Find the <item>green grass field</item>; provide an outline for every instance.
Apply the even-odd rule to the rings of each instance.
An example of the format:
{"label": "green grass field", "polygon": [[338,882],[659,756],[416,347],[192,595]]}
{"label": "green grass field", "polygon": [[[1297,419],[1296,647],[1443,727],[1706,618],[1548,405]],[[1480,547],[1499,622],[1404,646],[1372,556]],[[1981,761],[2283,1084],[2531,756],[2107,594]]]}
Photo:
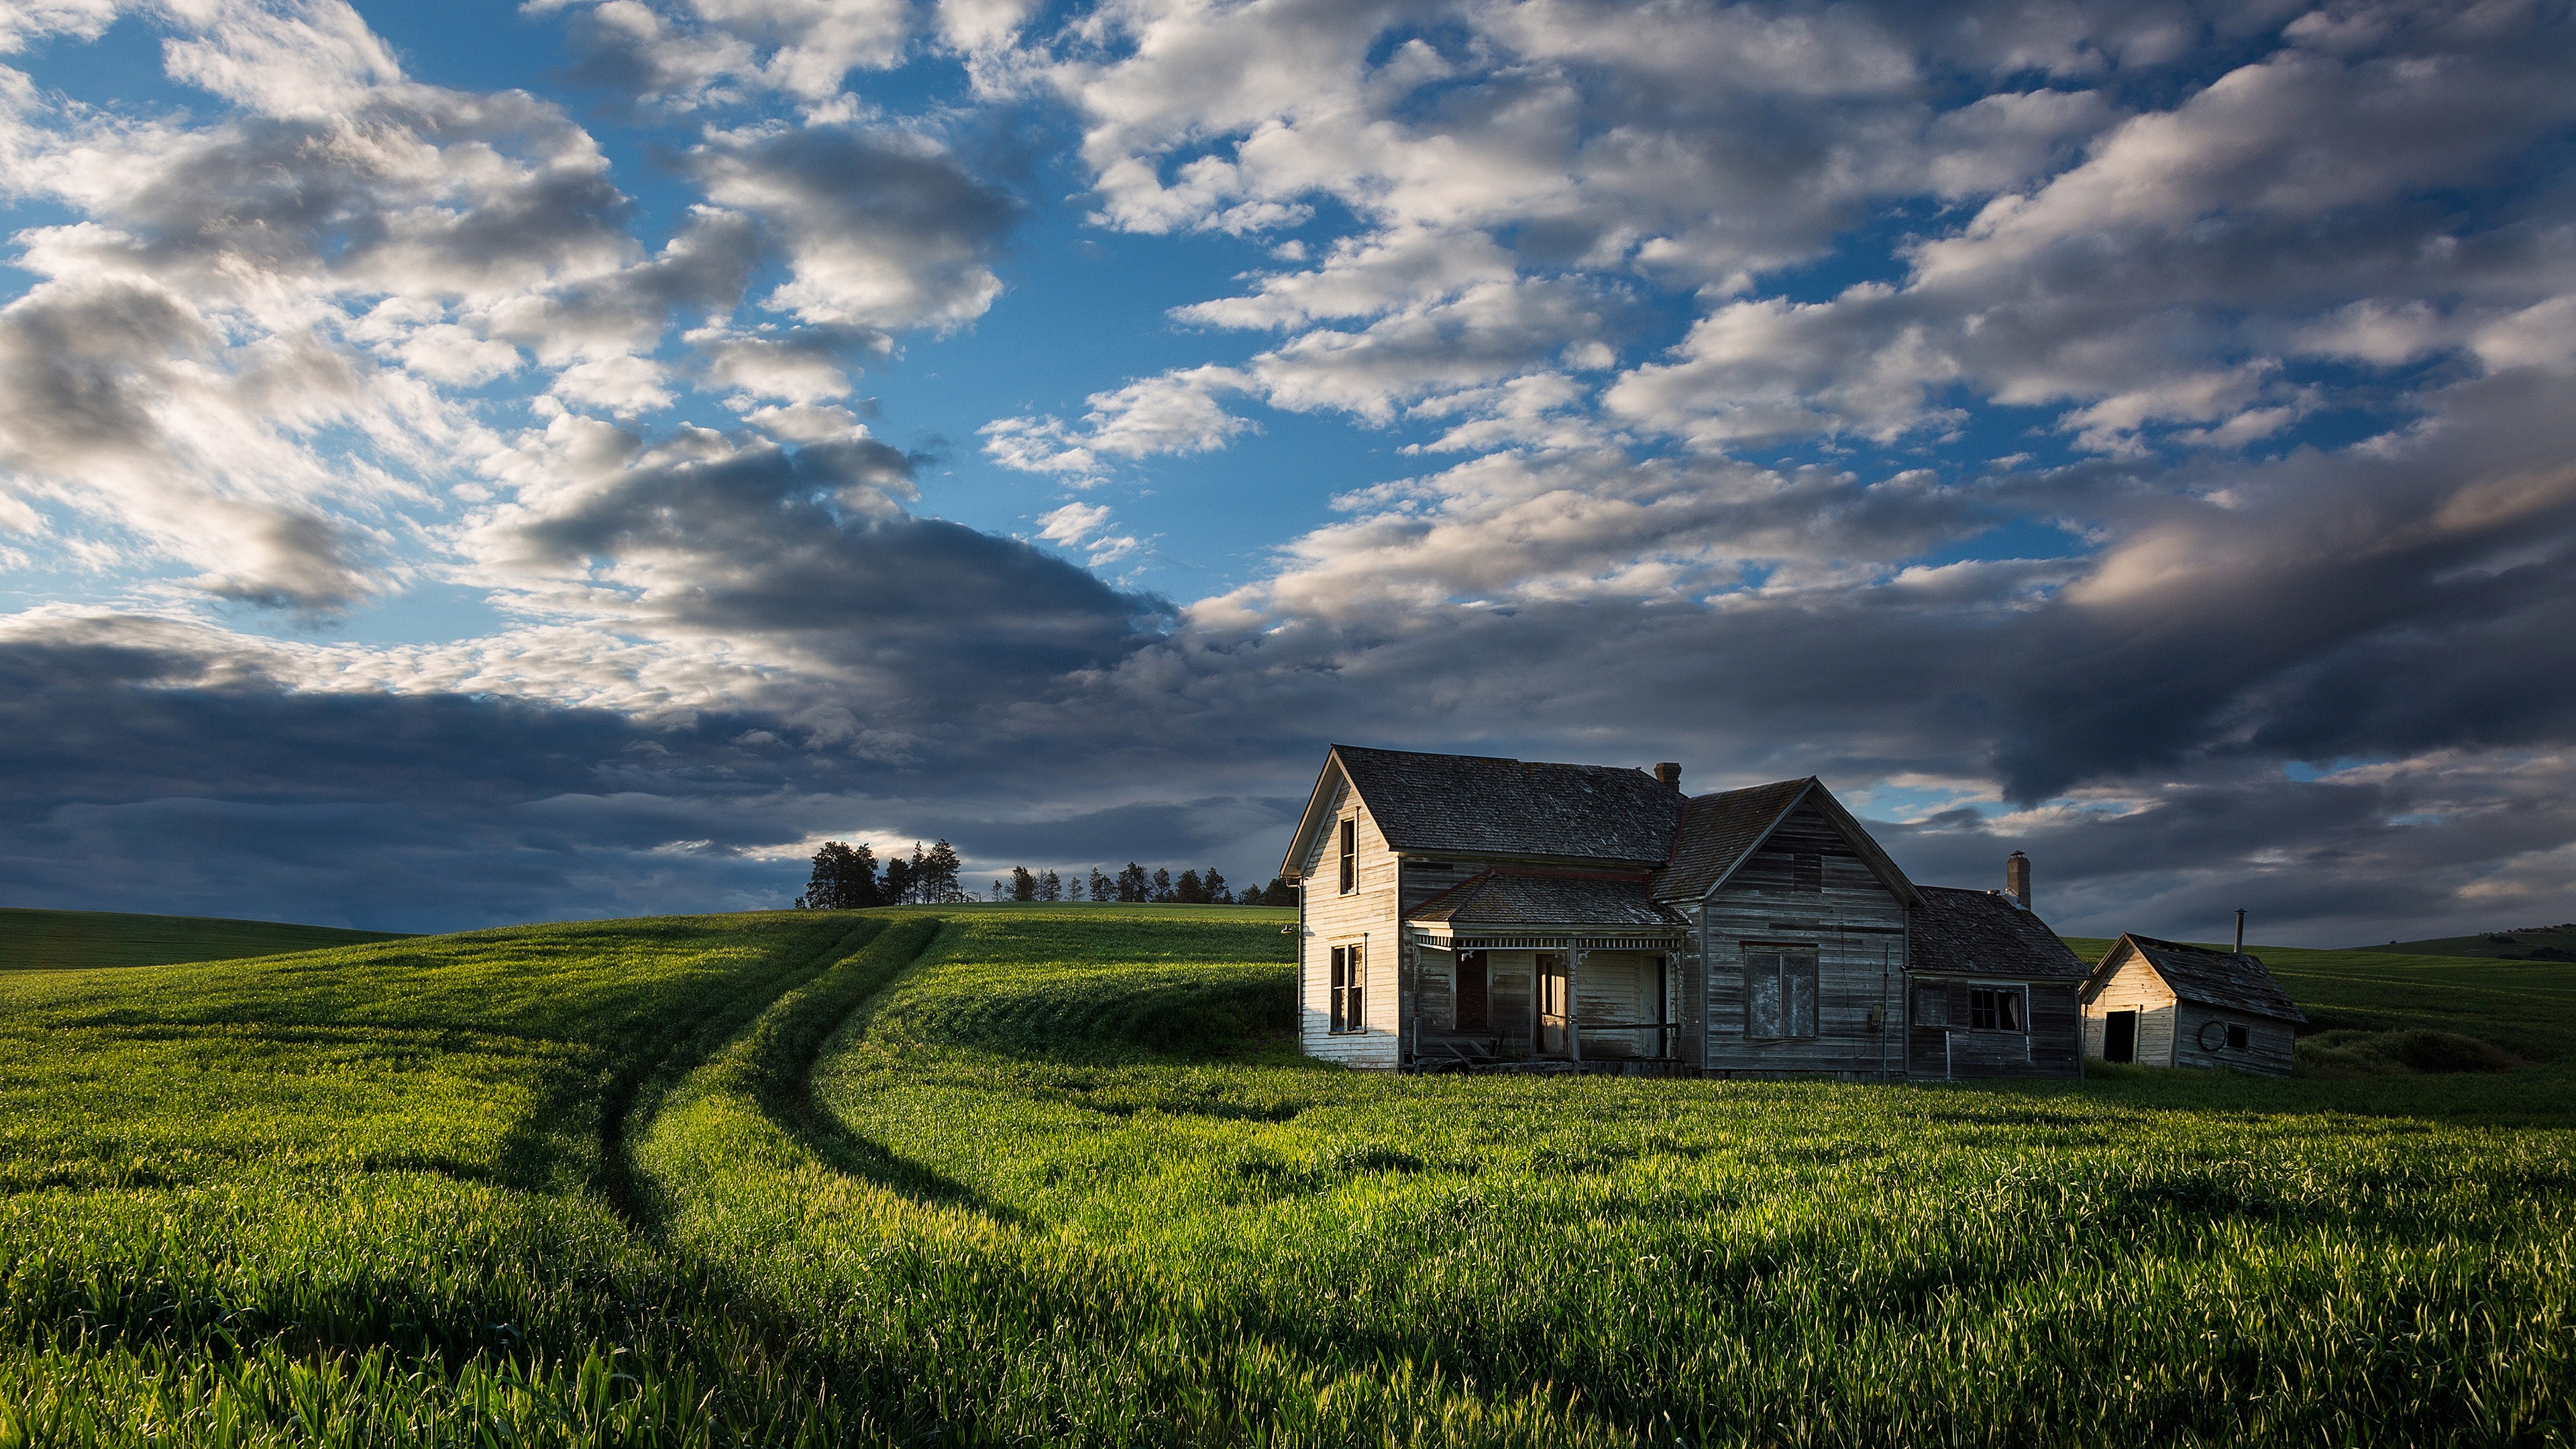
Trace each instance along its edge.
{"label": "green grass field", "polygon": [[2364,947],[2360,950],[2462,957],[2486,957],[2525,960],[2544,950],[2560,952],[2559,960],[2576,959],[2576,923],[2556,926],[2526,928],[2476,935],[2390,943],[2386,948]]}
{"label": "green grass field", "polygon": [[2476,1033],[2513,1058],[2508,1071],[2256,1080],[2149,1071],[2000,1088],[1366,1076],[1302,1063],[1289,1048],[1288,913],[1214,908],[964,908],[602,922],[407,940],[251,961],[0,977],[0,1449],[22,1444],[1206,1444],[2569,1443],[2576,1431],[2576,1044],[2565,1008],[2576,967],[2263,951],[2327,1031]]}
{"label": "green grass field", "polygon": [[0,907],[0,970],[162,965],[280,954],[401,938],[399,934],[247,920]]}

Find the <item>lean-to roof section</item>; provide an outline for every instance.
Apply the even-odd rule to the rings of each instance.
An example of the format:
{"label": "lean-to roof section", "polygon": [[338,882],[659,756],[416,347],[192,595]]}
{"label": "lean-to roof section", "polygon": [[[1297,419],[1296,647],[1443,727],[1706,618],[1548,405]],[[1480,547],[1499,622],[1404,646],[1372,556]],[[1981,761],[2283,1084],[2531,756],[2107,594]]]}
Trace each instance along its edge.
{"label": "lean-to roof section", "polygon": [[1947,887],[1918,887],[1923,903],[1909,913],[1911,971],[1948,976],[1995,976],[2016,979],[2076,980],[2089,974],[2085,963],[2034,913],[2017,906],[2011,899],[1991,892]]}
{"label": "lean-to roof section", "polygon": [[1685,918],[1653,901],[1642,877],[1511,870],[1484,871],[1428,900],[1407,915],[1408,921],[1457,925],[1615,929],[1663,928],[1681,930]]}

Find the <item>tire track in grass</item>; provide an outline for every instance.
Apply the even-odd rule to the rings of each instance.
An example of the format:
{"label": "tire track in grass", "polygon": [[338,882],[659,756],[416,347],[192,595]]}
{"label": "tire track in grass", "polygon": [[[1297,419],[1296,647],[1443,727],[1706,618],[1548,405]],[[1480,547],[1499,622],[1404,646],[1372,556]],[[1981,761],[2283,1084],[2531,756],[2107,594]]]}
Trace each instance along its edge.
{"label": "tire track in grass", "polygon": [[630,1118],[649,1122],[661,1099],[722,1044],[790,998],[813,986],[812,974],[849,959],[884,937],[890,923],[882,918],[862,918],[788,975],[792,985],[771,996],[740,998],[725,1010],[673,1028],[649,1052],[638,1054],[614,1069],[603,1095],[600,1114],[600,1153],[594,1186],[622,1219],[634,1226],[646,1226],[647,1219],[628,1145]]}

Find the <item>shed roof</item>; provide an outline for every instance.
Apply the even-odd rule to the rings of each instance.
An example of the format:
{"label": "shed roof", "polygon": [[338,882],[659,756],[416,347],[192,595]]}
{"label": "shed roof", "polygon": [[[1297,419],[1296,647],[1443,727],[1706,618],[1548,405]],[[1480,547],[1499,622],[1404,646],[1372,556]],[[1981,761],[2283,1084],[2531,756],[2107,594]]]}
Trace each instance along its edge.
{"label": "shed roof", "polygon": [[1680,793],[1636,768],[1529,762],[1506,758],[1424,753],[1335,745],[1328,760],[1326,778],[1337,762],[1393,849],[1401,852],[1506,855],[1651,864],[1664,860],[1683,802]]}
{"label": "shed roof", "polygon": [[2228,953],[2129,933],[2122,936],[2094,972],[2087,993],[2107,978],[2125,947],[2131,948],[2155,970],[2177,997],[2194,1003],[2295,1022],[2307,1020],[2257,956],[2246,953]]}
{"label": "shed roof", "polygon": [[2074,980],[2088,975],[2086,965],[2037,915],[2014,904],[2010,898],[1976,889],[1918,886],[1921,902],[1909,914],[1911,971],[1942,975],[1983,975],[2025,979]]}
{"label": "shed roof", "polygon": [[1635,929],[1684,927],[1682,916],[1653,902],[1643,877],[1498,869],[1484,871],[1439,894],[1408,914],[1409,921],[1491,925]]}

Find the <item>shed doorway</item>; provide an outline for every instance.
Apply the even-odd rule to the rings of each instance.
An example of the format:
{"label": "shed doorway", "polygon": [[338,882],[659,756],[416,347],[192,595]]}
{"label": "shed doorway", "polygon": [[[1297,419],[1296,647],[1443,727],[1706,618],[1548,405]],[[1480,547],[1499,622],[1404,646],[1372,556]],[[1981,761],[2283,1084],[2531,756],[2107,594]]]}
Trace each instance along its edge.
{"label": "shed doorway", "polygon": [[2114,1063],[2133,1063],[2135,1056],[2138,1020],[2139,1013],[2133,1009],[2108,1012],[2105,1019],[2104,1061]]}

